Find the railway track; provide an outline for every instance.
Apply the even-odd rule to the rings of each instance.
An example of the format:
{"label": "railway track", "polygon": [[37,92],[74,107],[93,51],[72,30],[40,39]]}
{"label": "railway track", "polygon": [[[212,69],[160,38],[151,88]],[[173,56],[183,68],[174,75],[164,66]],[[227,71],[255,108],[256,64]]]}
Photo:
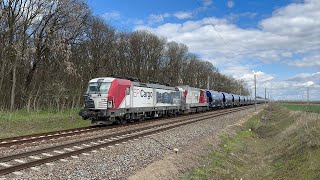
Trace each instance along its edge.
{"label": "railway track", "polygon": [[[81,134],[98,131],[106,130],[110,130],[122,127],[131,126],[133,126],[139,124],[145,124],[150,122],[154,122],[162,120],[164,118],[160,118],[157,120],[146,120],[142,122],[137,122],[114,126],[105,126],[107,127],[99,126],[94,126],[86,127],[71,129],[57,131],[44,133],[34,134],[22,136],[12,137],[8,138],[0,139],[0,147],[7,147],[16,145],[20,145],[24,144],[31,143],[39,142],[45,140],[55,140],[59,138],[70,137],[75,136]],[[203,115],[193,115],[186,117],[188,118],[197,117]],[[177,118],[184,118],[185,120],[185,116],[181,116]]]}
{"label": "railway track", "polygon": [[92,126],[88,127],[79,128],[64,130],[51,132],[45,133],[34,134],[22,136],[13,137],[0,139],[0,147],[6,147],[15,145],[19,144],[30,143],[38,141],[46,140],[51,139],[57,139],[57,138],[70,136],[82,133],[95,131],[99,128],[101,128],[98,126]]}
{"label": "railway track", "polygon": [[82,154],[86,155],[86,152],[93,151],[100,149],[104,150],[106,147],[110,147],[118,145],[122,143],[126,143],[129,141],[134,141],[147,136],[158,133],[181,126],[201,121],[231,113],[239,111],[246,109],[252,106],[242,107],[230,109],[226,109],[219,111],[214,111],[211,113],[207,113],[200,115],[196,117],[186,117],[189,119],[183,118],[176,120],[167,122],[160,124],[143,127],[139,127],[125,131],[119,132],[115,132],[107,135],[101,136],[79,141],[45,148],[36,150],[28,151],[23,153],[15,154],[3,157],[0,157],[0,175],[5,175],[17,171],[37,166],[54,161],[58,160],[62,160],[68,157],[77,158],[76,154],[77,155]]}
{"label": "railway track", "polygon": [[116,129],[117,128],[129,126],[133,126],[139,124],[146,124],[150,122],[154,122],[162,120],[164,118],[160,118],[156,120],[152,119],[149,119],[142,122],[135,122],[121,125],[111,126],[94,126],[86,127],[71,129],[56,131],[44,133],[34,134],[22,136],[13,137],[0,139],[0,147],[7,147],[16,145],[20,145],[28,143],[32,143],[41,141],[46,140],[54,140],[59,138],[68,137],[86,133],[99,131]]}

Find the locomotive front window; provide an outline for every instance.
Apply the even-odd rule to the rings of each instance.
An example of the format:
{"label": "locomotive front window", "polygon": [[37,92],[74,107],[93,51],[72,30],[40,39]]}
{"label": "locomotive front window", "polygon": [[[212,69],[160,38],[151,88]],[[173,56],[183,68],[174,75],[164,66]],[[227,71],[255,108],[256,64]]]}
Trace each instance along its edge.
{"label": "locomotive front window", "polygon": [[107,82],[101,82],[103,83],[95,82],[93,83],[89,83],[87,91],[87,94],[107,94],[109,90],[111,83]]}

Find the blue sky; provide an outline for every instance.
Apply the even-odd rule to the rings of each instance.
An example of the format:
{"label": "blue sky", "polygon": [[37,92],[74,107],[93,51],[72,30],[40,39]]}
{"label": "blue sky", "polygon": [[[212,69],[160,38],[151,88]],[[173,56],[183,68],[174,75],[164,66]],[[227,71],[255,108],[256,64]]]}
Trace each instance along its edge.
{"label": "blue sky", "polygon": [[253,74],[257,73],[258,85],[258,95],[262,96],[265,88],[270,91],[274,99],[306,99],[306,87],[310,87],[310,99],[320,100],[320,15],[320,0],[314,0],[238,0],[177,0],[173,1],[165,0],[160,1],[140,0],[119,0],[115,1],[107,0],[87,0],[94,14],[102,17],[107,22],[122,31],[132,31],[142,29],[146,29],[160,36],[164,37],[169,41],[174,41],[185,44],[189,47],[189,51],[208,61],[212,62],[222,73],[247,82],[249,88],[253,89]]}
{"label": "blue sky", "polygon": [[[195,11],[199,8],[199,5],[203,7],[204,5],[204,1],[198,0],[164,0],[160,1],[140,0],[135,1],[125,0],[119,0],[115,1],[107,0],[87,0],[95,15],[106,16],[105,19],[116,27],[125,30],[133,30],[136,25],[136,21],[141,20],[146,20],[151,15],[157,15],[167,13],[171,13],[173,14],[180,11],[186,11],[184,12]],[[194,17],[190,18],[194,20],[204,18],[207,16],[213,16],[219,18],[230,18],[238,26],[244,28],[257,28],[258,24],[257,23],[262,19],[271,16],[274,9],[284,6],[293,1],[291,0],[283,0],[279,1],[275,0],[271,4],[269,0],[261,0],[257,2],[253,0],[251,1],[241,2],[241,0],[231,1],[230,2],[228,7],[228,1],[222,0],[217,0],[215,1],[205,1],[211,4],[206,7],[205,11],[200,10]],[[172,17],[168,17],[165,22],[184,22],[184,20]],[[152,25],[158,25],[164,22],[157,22]]]}

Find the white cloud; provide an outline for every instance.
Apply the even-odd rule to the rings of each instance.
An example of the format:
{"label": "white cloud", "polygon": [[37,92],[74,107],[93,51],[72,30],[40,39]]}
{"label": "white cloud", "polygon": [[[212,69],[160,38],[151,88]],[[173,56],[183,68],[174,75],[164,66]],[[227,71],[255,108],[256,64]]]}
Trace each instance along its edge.
{"label": "white cloud", "polygon": [[320,69],[320,55],[317,55],[313,56],[305,57],[301,60],[294,61],[289,63],[289,65],[299,67],[307,68],[311,68]]}
{"label": "white cloud", "polygon": [[121,16],[119,12],[117,11],[110,11],[112,12],[107,12],[102,15],[103,18],[107,20],[114,19],[120,19]]}
{"label": "white cloud", "polygon": [[[289,60],[296,54],[304,54],[311,51],[314,52],[320,51],[320,17],[320,1],[316,0],[309,0],[304,3],[295,3],[291,4],[286,7],[276,10],[272,17],[265,19],[260,22],[260,29],[243,29],[231,23],[227,19],[223,19],[212,17],[193,21],[189,21],[182,23],[166,23],[154,28],[149,27],[148,29],[171,40],[186,44],[192,52],[205,56],[210,55],[216,59],[221,59],[226,58],[232,62],[241,59],[257,59],[264,63],[270,63],[280,61],[289,64],[293,60]],[[213,23],[215,28],[211,27]],[[223,38],[223,41],[220,37],[220,34]],[[219,35],[215,30],[219,31]],[[296,10],[301,13],[296,13]],[[223,42],[225,41],[227,45]]]}
{"label": "white cloud", "polygon": [[306,100],[307,96],[306,95],[307,88],[309,88],[310,92],[310,100],[319,100],[320,98],[320,93],[318,93],[320,90],[320,72],[316,72],[314,73],[305,73],[297,74],[293,76],[286,81],[273,81],[272,84],[272,93],[276,99],[285,99]]}
{"label": "white cloud", "polygon": [[243,81],[247,84],[247,85],[253,96],[254,92],[254,74],[256,74],[257,86],[257,95],[264,98],[264,91],[267,87],[267,96],[271,94],[272,98],[276,100],[290,99],[299,100],[306,100],[307,96],[306,97],[307,86],[310,90],[310,100],[320,100],[320,93],[318,93],[320,90],[320,72],[310,73],[305,73],[297,74],[293,76],[287,80],[280,80],[273,74],[269,74],[265,72],[261,71],[252,71],[256,66],[243,65],[239,64],[235,64],[229,63],[231,64],[227,64],[227,67],[221,70],[222,73]]}
{"label": "white cloud", "polygon": [[320,94],[318,93],[320,89],[320,86],[315,84],[313,81],[309,81],[304,83],[300,82],[277,81],[276,81],[272,81],[268,89],[267,87],[267,92],[271,92],[273,99],[278,100],[284,100],[282,99],[291,100],[304,100],[304,102],[307,98],[306,93],[308,87],[309,87],[310,93],[310,100],[319,100],[320,98]]}
{"label": "white cloud", "polygon": [[140,19],[129,19],[128,22],[131,23],[135,24],[136,25],[143,25],[144,24],[144,20]]}
{"label": "white cloud", "polygon": [[320,72],[316,72],[314,73],[301,73],[296,75],[291,78],[287,79],[290,81],[303,81],[315,79],[319,79],[320,82]]}
{"label": "white cloud", "polygon": [[257,13],[251,12],[246,12],[242,13],[232,13],[228,15],[225,17],[228,21],[232,22],[236,22],[237,21],[241,18],[249,18],[251,19],[257,16]]}
{"label": "white cloud", "polygon": [[234,3],[233,1],[229,0],[227,3],[228,8],[233,8],[235,4]]}
{"label": "white cloud", "polygon": [[293,3],[285,7],[279,9],[274,12],[272,17],[267,19],[263,20],[260,24],[263,29],[264,30],[275,34],[287,36],[296,36],[296,38],[307,38],[314,37],[318,36],[320,31],[319,28],[314,28],[320,26],[320,18],[319,20],[320,12],[319,10],[320,6],[320,0],[306,0],[305,3]]}
{"label": "white cloud", "polygon": [[303,86],[309,87],[315,84],[313,81],[309,81],[305,83],[304,82]]}
{"label": "white cloud", "polygon": [[193,12],[193,14],[196,14],[201,13],[209,8],[212,4],[212,0],[203,0],[201,4],[199,0],[196,0],[196,2],[198,6],[198,8],[196,8]]}
{"label": "white cloud", "polygon": [[274,78],[274,76],[261,71],[258,71],[253,74],[255,74],[258,79],[259,77],[259,82],[266,83],[264,82],[272,81]]}
{"label": "white cloud", "polygon": [[[302,3],[292,3],[285,7],[275,10],[271,17],[264,19],[259,22],[259,28],[244,29],[239,27],[231,22],[226,18],[217,18],[213,17],[179,23],[166,23],[156,27],[144,26],[135,27],[138,29],[146,28],[161,36],[165,37],[170,41],[174,41],[186,44],[191,52],[211,61],[222,70],[222,72],[233,76],[238,79],[242,79],[252,83],[253,77],[252,71],[255,67],[245,66],[241,66],[251,61],[255,64],[273,63],[275,62],[303,68],[320,68],[320,62],[318,52],[320,52],[320,0],[307,0]],[[260,75],[259,80],[259,87],[268,87],[274,91],[274,97],[279,99],[283,98],[287,95],[293,97],[300,92],[301,88],[304,89],[306,85],[313,83],[312,87],[315,90],[320,90],[319,80],[309,77],[300,81],[293,81],[293,78],[301,77],[301,73],[287,80],[278,80],[275,75],[264,72],[255,72]],[[302,57],[301,60],[292,60],[297,57]],[[319,95],[314,97],[320,98],[320,92]],[[224,38],[221,40],[220,34]],[[252,87],[252,84],[248,84]]]}
{"label": "white cloud", "polygon": [[[170,17],[174,17],[178,19],[188,19],[193,17],[200,12],[204,11],[205,10],[212,4],[212,0],[203,0],[201,4],[200,1],[195,1],[197,2],[199,7],[195,9],[188,11],[180,11],[173,13],[154,14],[149,15],[146,21],[142,20],[136,21],[138,23],[133,23],[136,25],[140,27],[144,27],[141,22],[147,22],[147,25],[150,26],[155,25],[153,24],[159,23],[165,21],[165,19]],[[137,27],[136,28],[137,30]]]}
{"label": "white cloud", "polygon": [[212,0],[203,0],[203,6],[206,7],[210,6],[212,4]]}
{"label": "white cloud", "polygon": [[267,72],[258,71],[256,72],[252,70],[255,67],[253,66],[237,64],[228,64],[227,67],[222,69],[221,72],[222,73],[244,82],[245,82],[251,93],[251,95],[254,95],[254,74],[256,74],[257,95],[262,97],[263,96],[264,98],[264,89],[267,88],[269,89],[275,81],[275,75],[266,73]]}
{"label": "white cloud", "polygon": [[192,18],[193,17],[193,13],[192,12],[180,11],[175,13],[174,12],[174,16],[179,19],[185,19]]}
{"label": "white cloud", "polygon": [[149,15],[148,19],[147,21],[149,26],[150,26],[156,23],[160,23],[164,21],[165,21],[165,19],[170,17],[174,17],[178,19],[185,19],[192,18],[193,16],[193,12],[183,11],[179,11],[173,14],[168,13],[158,14],[153,14]]}
{"label": "white cloud", "polygon": [[163,14],[153,14],[149,15],[148,20],[148,24],[151,25],[155,23],[163,22],[165,19],[166,18],[167,18],[171,16],[169,13],[165,13]]}

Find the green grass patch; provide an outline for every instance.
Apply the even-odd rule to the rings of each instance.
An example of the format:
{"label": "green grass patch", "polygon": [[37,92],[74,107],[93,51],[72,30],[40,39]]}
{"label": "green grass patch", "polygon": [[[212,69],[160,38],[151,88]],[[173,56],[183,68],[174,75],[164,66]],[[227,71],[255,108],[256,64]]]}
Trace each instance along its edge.
{"label": "green grass patch", "polygon": [[13,112],[0,112],[0,138],[12,137],[31,134],[47,132],[60,130],[74,128],[89,126],[91,121],[85,121],[78,115],[79,109],[68,109],[70,110],[65,110],[61,112],[45,111],[33,112],[29,112],[22,110],[17,111]]}
{"label": "green grass patch", "polygon": [[291,110],[298,111],[312,112],[316,113],[320,113],[320,104],[281,104],[282,106],[287,108]]}
{"label": "green grass patch", "polygon": [[259,116],[254,116],[252,117],[247,121],[244,123],[244,130],[249,130],[247,131],[255,130],[259,127],[260,123],[260,119]]}
{"label": "green grass patch", "polygon": [[248,120],[240,130],[236,134],[231,136],[229,135],[221,135],[222,143],[218,149],[210,152],[209,157],[210,161],[208,165],[203,167],[195,168],[191,173],[184,177],[184,179],[194,179],[198,180],[207,179],[235,179],[242,172],[242,168],[246,166],[243,159],[236,154],[247,148],[244,139],[250,139],[255,138],[254,130],[259,127],[260,122],[258,116],[254,116]]}
{"label": "green grass patch", "polygon": [[222,136],[222,144],[208,155],[209,161],[206,166],[196,168],[183,178],[186,179],[320,179],[320,120],[319,114],[300,112],[293,113],[282,105],[274,105],[257,115],[251,118],[240,128],[236,134],[228,135],[226,134]]}

